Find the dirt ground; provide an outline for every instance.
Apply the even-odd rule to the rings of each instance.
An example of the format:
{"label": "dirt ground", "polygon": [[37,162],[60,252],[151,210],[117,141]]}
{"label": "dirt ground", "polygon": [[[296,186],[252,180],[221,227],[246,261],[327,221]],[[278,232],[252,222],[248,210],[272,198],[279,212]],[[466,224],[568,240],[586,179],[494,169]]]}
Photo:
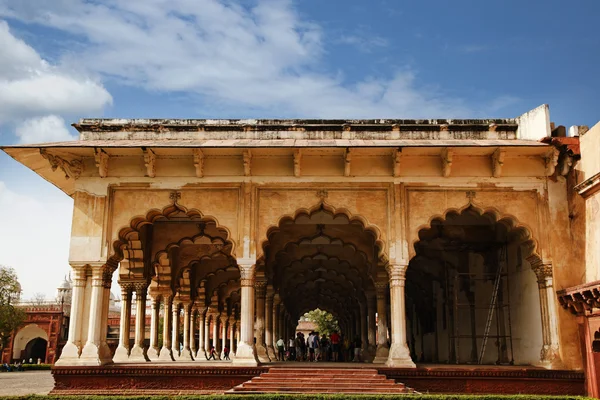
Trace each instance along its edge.
{"label": "dirt ground", "polygon": [[6,372],[0,373],[0,395],[11,395],[48,394],[53,387],[54,381],[49,370],[47,371],[35,371],[13,372]]}

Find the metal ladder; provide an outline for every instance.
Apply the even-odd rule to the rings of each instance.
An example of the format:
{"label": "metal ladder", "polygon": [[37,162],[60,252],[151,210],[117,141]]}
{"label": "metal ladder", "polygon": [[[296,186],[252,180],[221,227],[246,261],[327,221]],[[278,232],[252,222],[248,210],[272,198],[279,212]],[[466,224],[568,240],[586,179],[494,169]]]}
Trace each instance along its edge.
{"label": "metal ladder", "polygon": [[494,312],[497,303],[498,293],[502,276],[502,272],[506,257],[506,246],[502,246],[500,250],[498,265],[491,300],[487,318],[483,340],[479,357],[478,364],[482,364],[483,359],[488,339]]}

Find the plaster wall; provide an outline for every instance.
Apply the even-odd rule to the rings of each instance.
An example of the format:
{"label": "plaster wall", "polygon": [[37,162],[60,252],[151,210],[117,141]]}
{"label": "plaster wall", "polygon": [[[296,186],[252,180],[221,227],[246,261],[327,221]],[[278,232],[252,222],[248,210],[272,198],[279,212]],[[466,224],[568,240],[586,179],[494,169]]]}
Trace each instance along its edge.
{"label": "plaster wall", "polygon": [[589,178],[600,172],[600,122],[580,137],[581,161],[581,168],[584,172],[584,180]]}

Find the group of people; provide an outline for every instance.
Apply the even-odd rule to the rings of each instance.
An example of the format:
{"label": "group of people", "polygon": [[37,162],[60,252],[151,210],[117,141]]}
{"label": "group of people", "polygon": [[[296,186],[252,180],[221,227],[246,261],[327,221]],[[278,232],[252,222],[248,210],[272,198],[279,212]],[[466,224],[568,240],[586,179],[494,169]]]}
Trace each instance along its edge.
{"label": "group of people", "polygon": [[342,361],[362,362],[361,348],[362,344],[360,337],[355,337],[354,340],[350,340],[342,335],[335,331],[328,335],[324,334],[320,336],[319,332],[312,331],[306,338],[303,332],[298,332],[295,337],[288,340],[287,347],[284,340],[280,337],[276,344],[278,361],[304,361],[308,362],[329,361],[335,362]]}

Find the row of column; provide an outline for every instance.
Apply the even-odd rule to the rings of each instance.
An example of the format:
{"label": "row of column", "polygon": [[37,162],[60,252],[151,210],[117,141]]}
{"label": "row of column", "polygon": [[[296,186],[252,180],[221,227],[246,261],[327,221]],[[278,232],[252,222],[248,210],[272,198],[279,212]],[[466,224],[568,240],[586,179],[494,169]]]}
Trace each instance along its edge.
{"label": "row of column", "polygon": [[[219,351],[215,354],[219,358],[224,358],[224,349],[228,346],[230,355],[234,355],[239,335],[235,328],[240,326],[233,316],[228,316],[220,313],[214,309],[206,307],[197,307],[188,302],[173,301],[173,297],[169,295],[156,296],[152,298],[151,309],[150,336],[150,344],[147,350],[144,345],[145,339],[145,321],[146,295],[147,287],[141,285],[136,290],[136,301],[135,336],[133,348],[129,349],[132,296],[131,285],[123,284],[122,289],[122,297],[119,344],[112,361],[119,362],[141,362],[154,360],[173,361],[188,361],[208,359],[213,345]],[[163,344],[159,349],[159,335],[160,307],[161,303],[163,322]],[[181,321],[181,310],[183,310],[183,321]],[[212,342],[210,328],[212,324]],[[180,344],[180,337],[184,338]]]}
{"label": "row of column", "polygon": [[[144,282],[124,284],[121,324],[120,343],[114,361],[142,361],[153,358],[169,360],[200,357],[210,350],[209,323],[213,321],[213,338],[219,338],[216,321],[220,318],[222,347],[225,348],[226,326],[230,327],[229,337],[234,345],[233,325],[237,327],[238,339],[234,362],[238,365],[257,365],[259,361],[267,361],[275,357],[274,344],[282,334],[288,340],[294,333],[295,321],[291,321],[280,301],[267,286],[263,277],[255,278],[255,265],[253,260],[243,259],[238,261],[241,278],[241,307],[239,322],[217,314],[215,310],[195,308],[191,304],[172,301],[172,296],[163,296],[163,346],[158,352],[158,305],[153,299],[149,355],[144,349],[146,295],[136,296],[135,338],[133,347],[129,349],[129,339],[132,293],[146,293],[148,285]],[[69,338],[56,365],[102,365],[112,362],[111,353],[106,342],[111,280],[116,266],[102,263],[72,264],[73,286]],[[342,321],[348,335],[361,334],[363,344],[374,346],[375,339],[372,308],[376,307],[379,319],[377,347],[375,351],[375,361],[394,367],[414,367],[406,342],[405,289],[406,264],[390,264],[386,267],[388,280],[377,283],[376,301],[370,300],[355,311],[354,327],[351,320]],[[543,362],[561,361],[558,355],[558,335],[555,324],[556,310],[552,287],[551,265],[539,262],[532,267],[537,274],[542,308],[542,331],[544,346],[541,356]],[[387,329],[386,294],[388,283],[390,302],[390,329],[391,345],[388,352],[386,341]],[[196,349],[193,318],[199,316],[199,341],[204,343],[203,349]],[[183,351],[179,345],[179,309],[184,309],[183,334]]]}

